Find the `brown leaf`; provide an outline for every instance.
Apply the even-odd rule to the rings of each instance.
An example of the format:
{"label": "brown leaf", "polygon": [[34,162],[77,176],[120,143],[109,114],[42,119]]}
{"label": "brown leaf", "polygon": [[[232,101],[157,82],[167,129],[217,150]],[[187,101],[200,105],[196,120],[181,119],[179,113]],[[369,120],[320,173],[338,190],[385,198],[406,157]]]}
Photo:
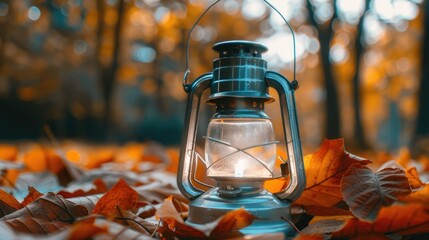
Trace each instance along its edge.
{"label": "brown leaf", "polygon": [[147,221],[135,215],[135,214],[128,210],[124,210],[118,207],[117,209],[117,213],[115,219],[115,221],[123,225],[140,232],[149,236],[150,235],[156,230],[157,224],[149,221]]}
{"label": "brown leaf", "polygon": [[307,182],[306,183],[306,187],[303,193],[296,203],[306,206],[314,205],[319,206],[331,207],[343,200],[340,188],[340,184],[342,176],[352,164],[365,165],[371,162],[348,153],[344,150],[344,143],[342,139],[329,140],[325,139],[320,149],[313,154],[305,156],[304,161]]}
{"label": "brown leaf", "polygon": [[135,190],[128,186],[128,185],[122,178],[114,187],[101,197],[101,198],[96,204],[93,211],[94,214],[101,214],[109,217],[115,214],[117,205],[123,209],[128,210],[135,209],[137,205],[138,201],[138,194]]}
{"label": "brown leaf", "polygon": [[24,199],[21,204],[23,205],[21,206],[26,206],[40,197],[44,195],[42,194],[35,189],[34,187],[30,186],[28,188],[29,193],[28,194]]}
{"label": "brown leaf", "polygon": [[24,233],[39,234],[37,235],[44,234],[48,234],[60,231],[69,227],[70,225],[69,223],[56,221],[50,221],[43,219],[36,218],[29,216],[23,216],[25,217],[20,217],[3,221],[9,225],[14,231]]}
{"label": "brown leaf", "polygon": [[13,196],[1,189],[0,190],[0,217],[6,216],[7,215],[17,210],[22,208],[22,206]]}
{"label": "brown leaf", "polygon": [[161,219],[161,226],[158,230],[162,237],[168,239],[172,239],[176,238],[183,239],[197,239],[212,238],[216,239],[236,236],[241,235],[238,230],[247,226],[251,224],[255,217],[246,211],[242,208],[240,209],[234,210],[227,213],[223,216],[216,220],[212,222],[194,227],[185,224],[177,221],[176,219],[167,217]]}
{"label": "brown leaf", "polygon": [[416,189],[422,187],[424,184],[420,179],[419,175],[417,171],[416,167],[411,167],[405,170],[406,177],[408,178],[408,180],[410,185],[412,189]]}
{"label": "brown leaf", "polygon": [[416,190],[415,190],[411,193],[410,194],[400,198],[399,200],[404,202],[413,203],[419,203],[427,205],[429,205],[429,184],[423,186],[423,188]]}
{"label": "brown leaf", "polygon": [[327,219],[325,220],[321,220],[314,223],[310,224],[302,230],[300,231],[304,234],[309,235],[326,235],[339,230],[342,229],[345,224],[344,220],[331,219]]}
{"label": "brown leaf", "polygon": [[385,207],[381,209],[375,221],[371,223],[371,222],[364,221],[354,218],[347,221],[345,226],[331,235],[334,237],[343,238],[347,238],[349,239],[360,235],[375,234],[388,234],[409,235],[425,233],[429,233],[429,206],[418,204],[411,204],[403,206],[395,206]]}
{"label": "brown leaf", "polygon": [[100,199],[102,197],[101,194],[97,194],[99,195],[92,195],[79,197],[69,198],[66,200],[73,203],[84,207],[87,209],[88,213],[91,213],[93,210],[95,206],[95,205]]}
{"label": "brown leaf", "polygon": [[82,189],[79,189],[73,192],[62,191],[58,192],[58,195],[60,195],[64,197],[65,198],[70,198],[84,196],[89,195],[93,195],[103,193],[107,191],[107,187],[101,179],[98,178],[93,181],[93,187],[90,189],[86,191]]}
{"label": "brown leaf", "polygon": [[323,236],[319,235],[311,235],[299,234],[298,236],[293,239],[296,240],[324,240],[325,238]]}
{"label": "brown leaf", "polygon": [[390,205],[400,197],[409,194],[411,191],[407,178],[405,175],[404,171],[398,168],[385,168],[374,173],[369,169],[365,167],[352,166],[344,175],[341,184],[341,189],[345,200],[354,215],[361,218],[372,220],[376,218],[377,214],[381,207]]}
{"label": "brown leaf", "polygon": [[182,212],[187,211],[187,206],[182,205],[181,203],[176,200],[174,200],[173,196],[169,196],[169,197],[165,199],[163,204],[158,208],[155,214],[158,219],[165,218],[173,218],[179,222],[183,224],[183,220],[181,214]]}
{"label": "brown leaf", "polygon": [[107,227],[105,226],[99,227],[101,226],[95,226],[94,224],[95,218],[90,218],[83,220],[79,221],[74,224],[73,225],[69,231],[68,238],[70,240],[92,239],[97,235],[103,233],[107,233],[108,231]]}
{"label": "brown leaf", "polygon": [[162,240],[163,239],[176,239],[174,238],[183,239],[203,239],[208,237],[202,232],[203,231],[198,230],[193,227],[177,221],[176,219],[166,217],[168,218],[162,218],[161,221],[161,225],[158,229],[158,233],[160,234]]}
{"label": "brown leaf", "polygon": [[310,205],[312,206],[304,206],[303,209],[304,209],[306,214],[314,216],[327,216],[346,215],[352,215],[352,213],[350,211],[334,207],[329,207]]}
{"label": "brown leaf", "polygon": [[154,239],[150,237],[142,234],[142,233],[134,230],[126,226],[124,226],[115,222],[108,221],[103,219],[96,219],[94,223],[94,227],[95,226],[108,229],[108,232],[99,234],[96,236],[101,238],[99,239],[110,239],[131,240],[150,240]]}
{"label": "brown leaf", "polygon": [[76,218],[88,215],[88,211],[85,207],[78,205],[52,193],[48,193],[25,207],[10,214],[0,219],[5,220],[17,218],[19,217],[30,216],[37,218],[53,221],[60,221],[69,223],[74,222]]}
{"label": "brown leaf", "polygon": [[238,230],[247,226],[251,224],[255,218],[254,216],[242,208],[235,210],[227,213],[221,218],[215,229],[211,232],[210,236],[219,236],[223,234]]}

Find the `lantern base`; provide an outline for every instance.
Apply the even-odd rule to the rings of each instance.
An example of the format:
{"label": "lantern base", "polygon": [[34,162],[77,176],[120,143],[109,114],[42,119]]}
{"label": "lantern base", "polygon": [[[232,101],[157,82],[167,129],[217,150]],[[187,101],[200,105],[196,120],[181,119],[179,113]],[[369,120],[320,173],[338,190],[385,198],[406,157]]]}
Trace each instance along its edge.
{"label": "lantern base", "polygon": [[282,201],[272,194],[264,190],[258,191],[251,193],[245,194],[235,197],[227,198],[219,196],[218,189],[217,187],[210,190],[192,201],[189,206],[189,215],[187,221],[188,224],[193,225],[199,225],[214,221],[229,211],[241,208],[243,208],[256,217],[252,224],[240,230],[241,233],[246,234],[252,234],[273,233],[282,232],[287,236],[291,236],[295,235],[295,231],[289,223],[281,218],[291,219],[290,214],[290,204]]}

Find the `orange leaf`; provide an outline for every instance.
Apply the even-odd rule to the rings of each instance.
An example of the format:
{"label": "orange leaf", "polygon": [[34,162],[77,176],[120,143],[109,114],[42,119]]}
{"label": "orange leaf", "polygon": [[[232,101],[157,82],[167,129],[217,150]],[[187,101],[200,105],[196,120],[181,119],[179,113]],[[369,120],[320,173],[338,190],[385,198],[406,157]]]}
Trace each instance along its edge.
{"label": "orange leaf", "polygon": [[68,238],[70,240],[92,239],[98,234],[103,233],[107,233],[108,231],[107,227],[105,226],[98,226],[94,225],[94,222],[95,218],[91,218],[89,219],[83,220],[76,223],[71,227]]}
{"label": "orange leaf", "polygon": [[307,182],[306,183],[306,187],[303,193],[296,203],[306,206],[314,205],[319,206],[331,207],[343,200],[340,187],[341,178],[352,164],[365,165],[371,162],[370,161],[345,152],[343,139],[329,140],[325,139],[320,149],[313,154],[305,156],[304,161]]}
{"label": "orange leaf", "polygon": [[295,238],[293,239],[296,240],[325,240],[323,239],[325,238],[320,235],[310,235],[300,234]]}
{"label": "orange leaf", "polygon": [[384,168],[374,173],[369,169],[365,167],[352,166],[344,175],[341,184],[341,189],[345,200],[354,215],[358,217],[373,220],[382,206],[389,206],[400,197],[409,194],[411,191],[408,181],[403,170],[398,168]]}
{"label": "orange leaf", "polygon": [[400,197],[400,201],[412,203],[420,203],[424,204],[429,205],[429,183],[422,188],[413,192],[410,194],[401,198]]}
{"label": "orange leaf", "polygon": [[255,218],[252,214],[248,213],[244,208],[240,208],[240,209],[235,210],[227,213],[221,218],[215,229],[211,232],[210,236],[219,236],[226,233],[243,228],[251,224]]}
{"label": "orange leaf", "polygon": [[311,205],[309,206],[305,206],[303,207],[305,211],[306,214],[316,216],[327,216],[346,215],[352,215],[352,213],[350,211],[333,207],[327,207]]}
{"label": "orange leaf", "polygon": [[393,206],[382,208],[379,213],[376,219],[373,223],[360,220],[356,218],[349,219],[344,227],[338,231],[334,232],[331,236],[341,238],[347,238],[349,239],[360,235],[377,234],[390,234],[409,235],[425,233],[429,233],[429,206],[418,204],[409,204],[411,205],[399,206]]}
{"label": "orange leaf", "polygon": [[161,221],[162,224],[158,231],[161,235],[162,238],[169,239],[206,239],[208,238],[213,239],[217,239],[229,237],[239,235],[238,230],[247,226],[251,224],[255,217],[243,209],[234,210],[227,213],[215,221],[193,227],[180,222],[173,218],[162,218]]}
{"label": "orange leaf", "polygon": [[0,144],[0,160],[5,160],[12,161],[16,159],[18,153],[18,149],[17,147],[12,145]]}
{"label": "orange leaf", "polygon": [[28,186],[28,190],[29,192],[27,196],[24,199],[21,204],[23,205],[21,206],[26,206],[40,197],[44,195],[42,194],[35,189],[34,187],[30,186]]}
{"label": "orange leaf", "polygon": [[405,170],[406,177],[408,178],[409,183],[413,190],[414,189],[419,188],[423,186],[424,184],[420,179],[419,175],[417,171],[416,167],[412,167]]}
{"label": "orange leaf", "polygon": [[14,212],[17,210],[22,208],[22,206],[13,196],[1,189],[0,190],[0,217],[2,217]]}
{"label": "orange leaf", "polygon": [[85,191],[81,189],[77,190],[73,192],[62,191],[58,192],[58,195],[60,195],[64,197],[65,198],[70,198],[83,196],[90,195],[98,194],[103,193],[107,191],[107,187],[103,181],[100,179],[98,178],[93,181],[94,188],[90,189],[89,191]]}
{"label": "orange leaf", "polygon": [[138,198],[138,194],[135,190],[128,186],[128,184],[121,178],[116,185],[110,190],[105,194],[101,198],[96,204],[93,211],[94,214],[101,214],[110,217],[115,214],[117,205],[118,206],[125,210],[132,210],[137,207]]}

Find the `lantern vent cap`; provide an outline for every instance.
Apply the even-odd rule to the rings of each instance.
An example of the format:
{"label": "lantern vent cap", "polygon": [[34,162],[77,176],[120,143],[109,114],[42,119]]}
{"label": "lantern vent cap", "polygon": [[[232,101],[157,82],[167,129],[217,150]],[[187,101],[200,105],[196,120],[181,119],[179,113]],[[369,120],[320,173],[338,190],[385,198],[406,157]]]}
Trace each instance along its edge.
{"label": "lantern vent cap", "polygon": [[217,43],[213,45],[212,49],[219,53],[219,58],[228,57],[256,57],[261,58],[262,54],[268,51],[267,47],[259,43],[251,41],[241,40],[233,40],[229,41],[225,41]]}

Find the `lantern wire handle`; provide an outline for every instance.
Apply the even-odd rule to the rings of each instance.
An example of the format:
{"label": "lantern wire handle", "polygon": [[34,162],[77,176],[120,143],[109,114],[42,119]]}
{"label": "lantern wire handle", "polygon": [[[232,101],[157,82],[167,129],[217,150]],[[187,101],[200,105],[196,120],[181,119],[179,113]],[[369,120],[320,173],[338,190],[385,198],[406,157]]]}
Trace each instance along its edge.
{"label": "lantern wire handle", "polygon": [[[185,64],[186,70],[183,78],[182,83],[184,87],[187,85],[187,78],[190,72],[191,72],[189,66],[189,42],[191,34],[194,29],[207,12],[214,6],[222,0],[216,0],[215,2],[208,6],[202,14],[201,14],[193,25],[188,33],[186,40],[185,52],[186,52],[185,60]],[[295,91],[298,87],[298,82],[296,79],[296,42],[294,30],[286,19],[280,12],[279,10],[266,0],[261,0],[264,2],[272,9],[277,13],[278,13],[287,25],[292,35],[293,45],[293,76],[292,87]]]}

